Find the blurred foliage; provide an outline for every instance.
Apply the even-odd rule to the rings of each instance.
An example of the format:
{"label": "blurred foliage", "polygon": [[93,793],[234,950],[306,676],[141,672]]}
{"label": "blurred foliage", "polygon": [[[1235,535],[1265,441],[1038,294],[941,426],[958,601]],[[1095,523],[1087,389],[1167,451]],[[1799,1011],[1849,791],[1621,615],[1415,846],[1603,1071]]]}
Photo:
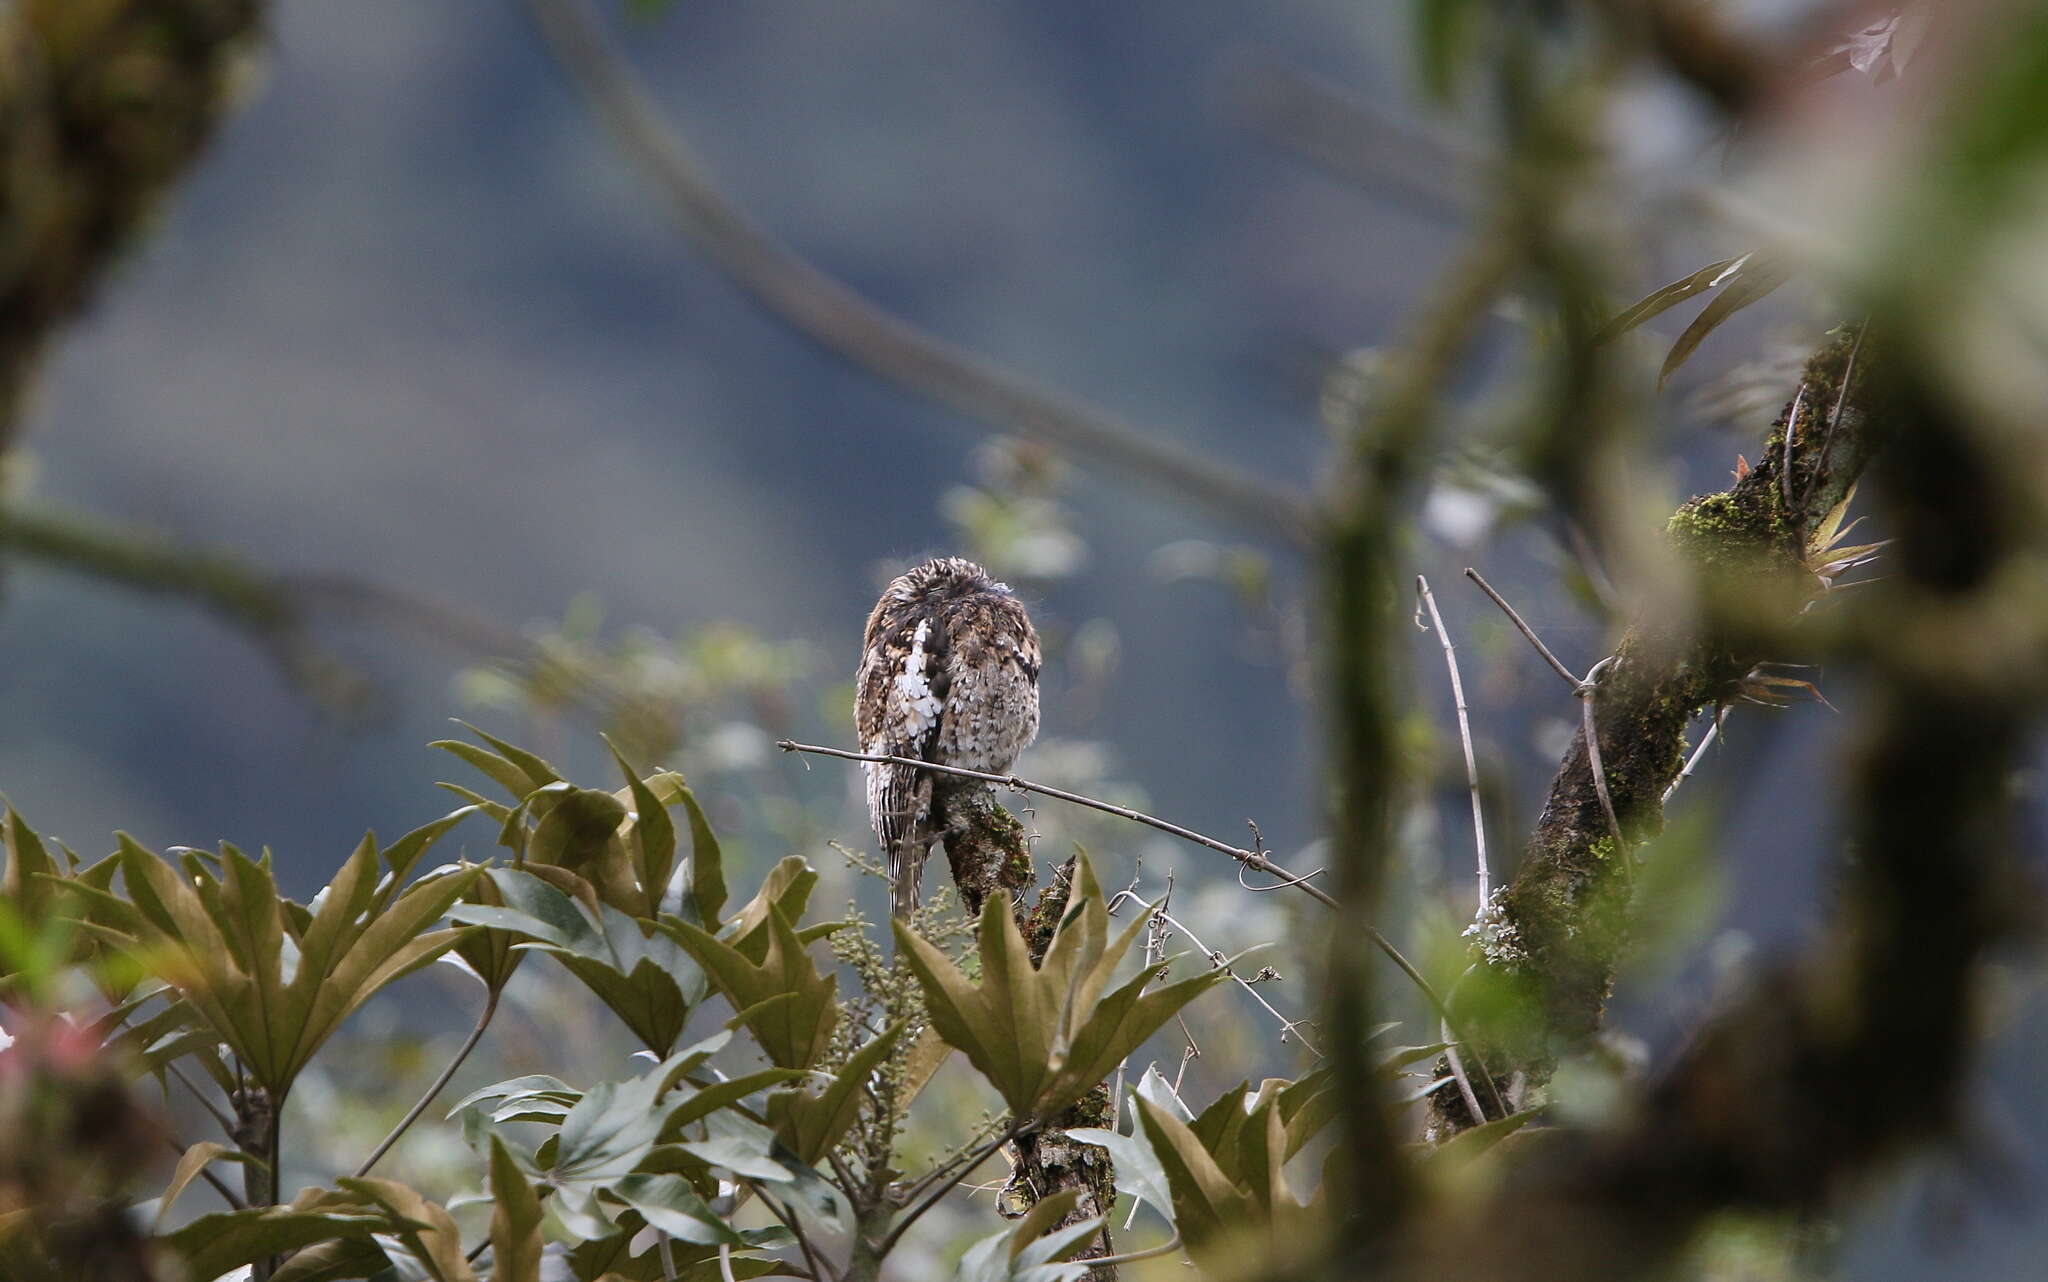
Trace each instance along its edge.
{"label": "blurred foliage", "polygon": [[[1380,774],[1338,780],[1339,837],[1321,848],[1348,894],[1321,983],[1337,1014],[1313,1033],[1268,1001],[1277,968],[1248,974],[1205,946],[1171,978],[1167,944],[1195,928],[1300,943],[1287,909],[1226,886],[1191,910],[1144,904],[1144,847],[1115,819],[1046,815],[1035,836],[1115,851],[1134,871],[1114,894],[1082,854],[1036,942],[999,898],[968,920],[943,896],[885,934],[858,911],[820,920],[821,892],[859,883],[866,856],[821,870],[804,856],[853,823],[844,778],[807,786],[769,769],[775,739],[848,716],[808,646],[721,622],[675,634],[608,628],[594,596],[457,679],[456,695],[550,745],[606,730],[620,786],[579,786],[543,756],[485,733],[438,745],[474,769],[460,808],[386,846],[369,835],[305,903],[281,894],[269,851],[118,848],[88,863],[6,810],[0,911],[0,1267],[7,1277],[346,1279],[874,1278],[914,1257],[904,1234],[1007,1144],[1037,1136],[1113,1081],[1106,1115],[1065,1135],[1110,1155],[1119,1192],[1170,1232],[1144,1256],[1216,1276],[1799,1277],[1831,1241],[1826,1215],[1909,1145],[1953,1130],[1982,958],[2023,935],[2033,895],[2007,867],[2006,774],[2043,697],[2043,403],[2041,193],[2048,188],[2048,18],[2022,5],[1904,6],[1849,32],[1825,27],[1861,9],[1820,5],[1805,39],[1757,31],[1726,7],[1417,0],[1413,68],[1435,100],[1491,118],[1487,204],[1470,253],[1424,310],[1410,349],[1352,352],[1329,373],[1321,407],[1342,457],[1317,551],[1351,611],[1315,637],[1293,566],[1267,545],[1186,538],[1153,553],[1152,572],[1227,593],[1250,654],[1279,664]],[[1858,666],[1875,690],[1841,921],[1808,958],[1709,1014],[1656,1078],[1606,1006],[1616,981],[1696,961],[1727,895],[1718,798],[1665,823],[1697,716],[1821,696],[1790,664],[1824,655]],[[1465,781],[1379,621],[1395,598],[1374,567],[1500,545],[1524,526],[1609,637],[1575,641],[1547,753],[1564,761],[1516,877],[1475,905],[1443,804]],[[165,157],[103,182],[121,207],[61,256],[12,245],[11,271],[52,318],[75,310],[104,257],[210,128],[251,5],[189,5],[219,32],[129,22],[139,4],[17,5],[0,16],[141,30]],[[1847,324],[1716,388],[1748,406],[1790,403],[1724,492],[1692,500],[1652,539],[1673,498],[1641,451],[1658,396],[1739,313],[1790,292]],[[939,503],[962,551],[1049,597],[1090,558],[1061,455],[1035,439],[997,438]],[[1618,135],[1643,78],[1690,88],[1728,157],[1763,133],[1778,156],[1706,192],[1712,250],[1653,273],[1660,210],[1638,203]],[[29,513],[0,485],[0,547],[207,602],[260,637],[298,636],[267,579],[53,515]],[[1055,1194],[965,1249],[959,1277],[1066,1282],[1111,1224]],[[1115,623],[1043,612],[1048,677],[1082,726],[1124,657]],[[440,960],[482,989],[477,1025],[449,1056],[378,1003]],[[1030,774],[1136,805],[1102,742],[1041,743]],[[1397,914],[1417,942],[1412,992],[1388,996],[1363,972],[1368,917]],[[1887,539],[1854,534],[1854,476],[1887,432],[1904,442],[1877,509]],[[1855,120],[1801,94],[1842,75],[1897,94]],[[512,1075],[474,1084],[442,1118],[430,1108],[486,1037]],[[1502,627],[1477,639],[1484,689],[1517,685],[1515,638]],[[489,829],[501,856],[426,866],[457,824]],[[12,402],[46,326],[9,330],[0,402]],[[66,130],[17,112],[0,143],[30,160]],[[1898,556],[1905,584],[1842,597],[1879,556]],[[1306,1071],[1228,1085],[1239,1066],[1308,1055]],[[1210,1028],[1189,1002],[1223,984],[1240,1014]],[[1365,1015],[1393,1008],[1424,1030],[1391,1047]],[[1171,1081],[1145,1053],[1160,1033],[1185,1048]],[[120,93],[43,104],[123,116]],[[225,1207],[187,1220],[202,1181]],[[1924,742],[1970,757],[1947,773]],[[314,1182],[287,1201],[287,1168]]]}

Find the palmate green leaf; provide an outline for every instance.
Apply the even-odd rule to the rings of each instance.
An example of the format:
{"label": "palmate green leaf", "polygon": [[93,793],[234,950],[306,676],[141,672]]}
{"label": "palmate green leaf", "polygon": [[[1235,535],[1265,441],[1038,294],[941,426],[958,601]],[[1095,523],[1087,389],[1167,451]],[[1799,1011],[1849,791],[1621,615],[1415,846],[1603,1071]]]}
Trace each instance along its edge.
{"label": "palmate green leaf", "polygon": [[819,1095],[801,1089],[775,1092],[766,1101],[765,1116],[779,1138],[806,1163],[818,1162],[857,1119],[862,1089],[904,1032],[908,1022],[898,1022],[855,1052]]}
{"label": "palmate green leaf", "polygon": [[11,901],[24,920],[35,921],[42,919],[51,890],[49,882],[62,874],[39,837],[5,799],[0,797],[0,842],[4,842],[7,858],[4,873],[0,873],[0,896]]}
{"label": "palmate green leaf", "polygon": [[[682,908],[688,913],[693,913],[706,929],[717,930],[720,923],[719,914],[728,896],[722,861],[722,849],[695,794],[678,775],[667,773],[653,778],[648,784],[664,802],[678,801],[685,807],[691,832],[692,852]],[[801,915],[792,913],[792,921]]]}
{"label": "palmate green leaf", "polygon": [[1334,1075],[1326,1069],[1295,1082],[1267,1078],[1254,1094],[1247,1082],[1223,1094],[1189,1124],[1192,1132],[1230,1180],[1259,1191],[1267,1177],[1261,1174],[1269,1164],[1269,1120],[1280,1127],[1281,1163],[1293,1157],[1334,1115],[1337,1100],[1333,1090]]}
{"label": "palmate green leaf", "polygon": [[781,908],[770,902],[758,958],[688,922],[672,922],[678,940],[744,1018],[751,1033],[775,1066],[808,1070],[825,1053],[839,1018],[836,975],[821,975]]}
{"label": "palmate green leaf", "polygon": [[[188,856],[181,871],[123,834],[118,855],[127,902],[82,880],[70,883],[84,901],[89,930],[146,958],[212,1036],[231,1050],[248,1073],[273,1094],[281,1094],[342,1021],[380,988],[434,958],[461,939],[461,931],[428,931],[467,884],[473,871],[426,878],[379,904],[375,839],[365,839],[317,900],[318,909],[305,917],[288,912],[267,864],[224,846],[216,865]],[[459,812],[409,837],[407,865],[466,812]],[[202,1045],[200,1038],[155,1046],[160,1056],[180,1045]]]}
{"label": "palmate green leaf", "polygon": [[1264,1219],[1256,1202],[1224,1173],[1187,1123],[1140,1095],[1136,1100],[1140,1124],[1160,1164],[1172,1198],[1174,1225],[1191,1249],[1197,1250],[1240,1226],[1256,1223]]}
{"label": "palmate green leaf", "polygon": [[288,1205],[227,1212],[199,1217],[161,1239],[192,1278],[213,1279],[252,1262],[338,1238],[365,1243],[390,1226],[388,1217],[364,1206],[358,1199],[330,1192],[310,1191]]}
{"label": "palmate green leaf", "polygon": [[[479,926],[458,943],[451,956],[479,980],[490,994],[501,993],[526,957],[528,951],[517,946],[526,937],[524,932]],[[503,896],[492,876],[477,876],[463,896],[463,903],[500,908],[505,907]]]}
{"label": "palmate green leaf", "polygon": [[338,1183],[342,1189],[379,1208],[384,1214],[386,1230],[373,1238],[403,1275],[407,1274],[436,1282],[477,1282],[476,1275],[467,1262],[460,1232],[446,1209],[404,1184],[391,1180],[343,1178]]}
{"label": "palmate green leaf", "polygon": [[498,783],[518,803],[540,788],[561,782],[563,777],[554,767],[539,757],[458,719],[456,723],[486,743],[492,751],[458,740],[435,741],[428,746],[443,749],[461,758]]}
{"label": "palmate green leaf", "polygon": [[492,1282],[540,1282],[543,1239],[541,1229],[542,1211],[537,1195],[502,1140],[494,1135],[491,1142],[490,1185],[494,1207],[490,1235],[493,1263]]}
{"label": "palmate green leaf", "polygon": [[674,825],[665,807],[611,740],[607,737],[605,742],[627,783],[628,800],[632,808],[622,839],[626,844],[633,877],[643,892],[643,902],[633,910],[639,917],[658,918],[663,910],[662,898],[674,868],[676,841]]}
{"label": "palmate green leaf", "polygon": [[638,1212],[646,1223],[680,1241],[702,1245],[747,1247],[750,1243],[715,1214],[684,1178],[675,1175],[642,1173],[630,1175],[613,1183],[607,1190],[609,1196]]}
{"label": "palmate green leaf", "polygon": [[552,1155],[541,1174],[545,1183],[562,1192],[594,1195],[597,1190],[633,1172],[661,1140],[671,1114],[687,1100],[687,1092],[670,1089],[726,1041],[730,1034],[722,1034],[668,1058],[638,1078],[599,1084],[586,1093],[571,1108],[552,1143]]}
{"label": "palmate green leaf", "polygon": [[733,1110],[721,1110],[704,1117],[705,1138],[673,1146],[719,1170],[766,1184],[782,1201],[836,1225],[841,1232],[850,1232],[849,1207],[837,1189],[779,1139],[772,1130]]}
{"label": "palmate green leaf", "polygon": [[641,896],[623,847],[616,839],[619,827],[629,813],[627,807],[608,791],[561,786],[543,812],[537,805],[538,821],[526,846],[526,858],[532,862],[568,869],[589,881],[603,899],[625,912],[639,912]]}
{"label": "palmate green leaf", "polygon": [[[567,1257],[571,1273],[576,1278],[607,1282],[666,1282],[667,1275],[660,1251],[650,1242],[636,1257],[630,1248],[639,1235],[640,1222],[636,1213],[628,1211],[621,1220],[633,1227],[573,1246]],[[717,1247],[672,1241],[670,1251],[676,1282],[722,1282]],[[780,1261],[733,1254],[728,1264],[735,1280],[785,1273]],[[743,1231],[750,1238],[761,1231]]]}
{"label": "palmate green leaf", "polygon": [[1109,1152],[1114,1170],[1115,1187],[1119,1192],[1151,1206],[1171,1223],[1173,1216],[1171,1196],[1164,1172],[1141,1125],[1133,1119],[1133,1132],[1127,1135],[1104,1128],[1072,1128],[1065,1133],[1073,1139],[1102,1147]]}
{"label": "palmate green leaf", "polygon": [[770,871],[757,894],[716,932],[720,938],[732,944],[751,961],[758,964],[766,954],[768,946],[768,916],[771,908],[778,909],[790,923],[802,920],[811,893],[818,881],[818,875],[804,858],[792,855],[782,859]]}
{"label": "palmate green leaf", "polygon": [[1144,929],[1149,914],[1141,914],[1114,940],[1109,942],[1101,889],[1087,857],[1078,855],[1069,909],[1047,949],[1043,968],[1034,968],[1005,897],[993,895],[985,906],[978,927],[982,979],[976,986],[941,950],[895,922],[898,948],[920,983],[934,1027],[947,1042],[959,1048],[1021,1118],[1044,1118],[1073,1103],[1110,1073],[1118,1063],[1192,999],[1227,976],[1222,966],[1152,992],[1144,991],[1155,973],[1149,968],[1106,994],[1116,969]]}
{"label": "palmate green leaf", "polygon": [[1086,1263],[1072,1262],[1068,1258],[1085,1247],[1101,1228],[1101,1217],[1093,1217],[1062,1229],[1047,1231],[1076,1207],[1081,1193],[1078,1189],[1065,1189],[1042,1200],[1014,1224],[975,1243],[963,1256],[954,1275],[955,1282],[1075,1282],[1090,1272]]}
{"label": "palmate green leaf", "polygon": [[521,946],[551,953],[617,1016],[651,1052],[664,1057],[674,1050],[691,1010],[709,993],[709,979],[674,936],[675,925],[638,922],[584,889],[582,895],[567,894],[556,882],[578,885],[559,870],[531,867],[493,869],[490,878],[504,906],[472,902],[455,905],[449,913],[456,920],[523,935],[533,942]]}

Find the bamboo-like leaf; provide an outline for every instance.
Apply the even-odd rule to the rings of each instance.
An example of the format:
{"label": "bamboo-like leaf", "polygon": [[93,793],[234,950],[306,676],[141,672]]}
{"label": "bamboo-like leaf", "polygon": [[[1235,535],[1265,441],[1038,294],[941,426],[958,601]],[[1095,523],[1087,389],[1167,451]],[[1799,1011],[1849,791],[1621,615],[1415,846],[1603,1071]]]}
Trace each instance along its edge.
{"label": "bamboo-like leaf", "polygon": [[1752,255],[1745,254],[1712,263],[1687,276],[1654,291],[1609,321],[1595,336],[1595,343],[1608,342],[1682,302],[1719,285],[1743,268]]}
{"label": "bamboo-like leaf", "polygon": [[1674,344],[1664,361],[1659,376],[1659,386],[1686,361],[1711,332],[1737,312],[1769,295],[1792,276],[1792,267],[1783,259],[1751,255],[1739,272],[1731,276],[1722,292],[1707,304]]}

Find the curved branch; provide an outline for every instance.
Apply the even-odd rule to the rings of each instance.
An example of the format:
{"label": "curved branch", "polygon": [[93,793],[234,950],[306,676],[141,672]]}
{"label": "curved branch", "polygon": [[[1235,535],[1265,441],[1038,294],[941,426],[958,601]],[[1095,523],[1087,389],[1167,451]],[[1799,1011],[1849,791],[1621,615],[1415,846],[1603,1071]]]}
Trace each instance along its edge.
{"label": "curved branch", "polygon": [[1080,455],[1204,507],[1234,523],[1305,545],[1310,536],[1304,496],[1206,455],[1182,448],[1092,407],[1060,396],[891,314],[792,251],[751,220],[713,184],[697,157],[607,40],[583,0],[526,0],[526,8],[550,52],[582,91],[628,157],[660,191],[678,227],[718,267],[778,318],[841,357],[887,380],[990,425]]}
{"label": "curved branch", "polygon": [[449,1063],[418,1100],[353,1173],[353,1178],[360,1179],[367,1175],[445,1088],[478,1043],[488,1026],[498,1006],[499,992],[494,989],[489,991],[486,1002],[474,1026]]}

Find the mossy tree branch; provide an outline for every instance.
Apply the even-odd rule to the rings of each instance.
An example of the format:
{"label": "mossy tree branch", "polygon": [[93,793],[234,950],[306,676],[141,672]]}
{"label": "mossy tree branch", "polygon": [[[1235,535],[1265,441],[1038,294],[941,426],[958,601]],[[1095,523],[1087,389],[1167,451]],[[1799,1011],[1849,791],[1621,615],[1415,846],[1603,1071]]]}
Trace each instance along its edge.
{"label": "mossy tree branch", "polygon": [[[1034,962],[1041,960],[1066,909],[1074,864],[1069,860],[1028,908],[1028,893],[1038,881],[1025,827],[994,800],[990,786],[979,784],[954,794],[944,819],[944,842],[956,885],[968,915],[976,918],[991,895],[1006,894]],[[1064,1227],[1097,1216],[1105,1218],[1105,1229],[1078,1258],[1098,1258],[1114,1251],[1106,1220],[1116,1200],[1113,1165],[1105,1149],[1073,1140],[1065,1133],[1072,1128],[1110,1126],[1112,1114],[1111,1086],[1104,1081],[1041,1128],[1017,1138],[1012,1148],[1013,1174],[998,1198],[998,1207],[1005,1216],[1018,1217],[1043,1198],[1068,1189],[1081,1189],[1081,1198],[1057,1226]],[[1093,1269],[1094,1278],[1115,1278],[1114,1265]]]}
{"label": "mossy tree branch", "polygon": [[[2048,612],[2041,608],[2037,570],[2048,541],[2048,501],[1999,446],[1938,394],[1931,375],[1887,354],[1850,388],[1870,412],[1857,431],[1892,443],[1874,470],[1886,493],[1881,517],[1900,532],[1894,575],[1854,597],[1826,638],[1833,653],[1866,669],[1863,742],[1850,767],[1845,837],[1855,857],[1842,868],[1835,921],[1805,957],[1760,975],[1747,996],[1716,1017],[1610,1128],[1533,1132],[1497,1193],[1427,1227],[1410,1276],[1539,1277],[1554,1282],[1660,1272],[1712,1215],[1728,1209],[1798,1214],[1817,1210],[1878,1163],[1953,1127],[1965,1099],[1967,1060],[1977,1039],[1977,982],[1988,954],[2039,929],[2040,895],[2026,869],[2009,786],[2048,699]],[[1815,360],[1819,374],[1838,368],[1839,344]]]}
{"label": "mossy tree branch", "polygon": [[[1695,611],[1650,609],[1625,634],[1590,696],[1606,784],[1623,833],[1621,850],[1600,801],[1581,730],[1565,754],[1517,873],[1489,908],[1479,957],[1495,978],[1527,1000],[1511,1005],[1529,1016],[1513,1027],[1496,1026],[1494,1068],[1504,1079],[1518,1072],[1538,1086],[1547,1080],[1559,1053],[1581,1045],[1599,1029],[1626,937],[1631,865],[1639,847],[1662,829],[1662,796],[1684,765],[1687,729],[1702,711],[1737,699],[1745,677],[1760,663],[1784,656],[1788,630],[1823,586],[1808,567],[1810,535],[1844,499],[1885,437],[1882,422],[1866,411],[1872,361],[1855,330],[1843,330],[1806,364],[1798,393],[1775,425],[1760,462],[1726,491],[1692,499],[1673,516],[1666,534],[1681,568],[1693,577]],[[1445,1093],[1432,1104],[1440,1132],[1473,1125],[1459,1100]]]}
{"label": "mossy tree branch", "polygon": [[265,5],[258,0],[20,0],[0,12],[0,192],[6,230],[0,236],[0,453],[9,445],[36,359],[54,328],[82,308],[110,263],[143,227],[163,196],[199,156],[227,108],[236,62],[258,32]]}

